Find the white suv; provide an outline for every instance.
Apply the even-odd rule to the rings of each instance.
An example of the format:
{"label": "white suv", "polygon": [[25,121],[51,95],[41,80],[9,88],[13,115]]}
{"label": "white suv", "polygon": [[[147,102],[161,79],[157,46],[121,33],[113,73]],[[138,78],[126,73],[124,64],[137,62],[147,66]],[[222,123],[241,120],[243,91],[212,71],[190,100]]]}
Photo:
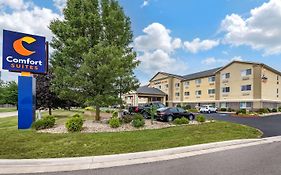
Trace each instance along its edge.
{"label": "white suv", "polygon": [[199,110],[201,114],[202,113],[210,113],[215,112],[213,113],[217,112],[217,108],[210,105],[204,105],[202,106],[201,106]]}

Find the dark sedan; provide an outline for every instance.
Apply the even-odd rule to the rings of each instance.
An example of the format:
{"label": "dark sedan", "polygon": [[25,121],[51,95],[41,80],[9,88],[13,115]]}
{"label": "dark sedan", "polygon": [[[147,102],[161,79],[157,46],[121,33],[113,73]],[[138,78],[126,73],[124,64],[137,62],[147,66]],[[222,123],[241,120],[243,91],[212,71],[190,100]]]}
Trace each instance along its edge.
{"label": "dark sedan", "polygon": [[174,119],[179,118],[185,117],[186,118],[190,120],[194,120],[195,117],[194,114],[191,113],[184,110],[184,109],[177,107],[167,107],[165,108],[161,108],[157,110],[157,117],[156,115],[157,120],[166,121],[168,122],[172,122]]}

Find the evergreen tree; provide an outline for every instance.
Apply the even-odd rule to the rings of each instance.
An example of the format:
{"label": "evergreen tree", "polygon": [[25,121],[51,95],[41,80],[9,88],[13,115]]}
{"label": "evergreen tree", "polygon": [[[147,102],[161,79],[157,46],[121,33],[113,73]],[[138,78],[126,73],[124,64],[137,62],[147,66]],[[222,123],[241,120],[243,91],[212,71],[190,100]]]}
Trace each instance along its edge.
{"label": "evergreen tree", "polygon": [[53,58],[51,62],[54,72],[55,77],[53,81],[53,88],[61,97],[74,99],[77,101],[96,106],[96,120],[100,120],[100,107],[113,104],[121,100],[120,95],[134,89],[138,86],[138,82],[135,77],[133,71],[139,63],[136,59],[136,54],[130,46],[133,36],[130,27],[130,19],[124,13],[122,9],[116,0],[69,0],[64,11],[64,20],[56,20],[51,23],[50,28],[55,36],[52,41],[51,45],[54,49]]}

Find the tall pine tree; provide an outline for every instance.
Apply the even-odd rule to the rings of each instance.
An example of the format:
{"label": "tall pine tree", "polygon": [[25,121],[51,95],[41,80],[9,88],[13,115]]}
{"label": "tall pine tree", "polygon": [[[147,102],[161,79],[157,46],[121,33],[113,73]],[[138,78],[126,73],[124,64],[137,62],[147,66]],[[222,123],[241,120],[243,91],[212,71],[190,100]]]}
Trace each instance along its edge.
{"label": "tall pine tree", "polygon": [[100,120],[100,107],[118,102],[121,102],[121,95],[129,91],[137,88],[138,82],[134,75],[133,71],[139,63],[136,59],[136,54],[130,46],[133,37],[130,25],[130,19],[124,13],[122,9],[116,0],[68,0],[66,8],[64,10],[64,20],[54,20],[49,26],[55,36],[52,41],[51,45],[54,49],[53,58],[51,62],[54,72],[55,77],[53,83],[53,89],[62,97],[66,99],[70,98],[88,104],[96,106],[96,120]]}

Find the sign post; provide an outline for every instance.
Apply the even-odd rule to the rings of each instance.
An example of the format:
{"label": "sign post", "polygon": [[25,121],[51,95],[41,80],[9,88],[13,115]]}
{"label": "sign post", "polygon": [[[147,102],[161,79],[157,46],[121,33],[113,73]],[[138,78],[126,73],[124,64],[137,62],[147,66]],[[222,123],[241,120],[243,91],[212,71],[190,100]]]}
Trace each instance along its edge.
{"label": "sign post", "polygon": [[36,81],[31,74],[46,74],[48,67],[48,53],[46,45],[46,41],[45,37],[32,35],[4,30],[3,33],[3,69],[5,69],[14,72],[21,72],[21,76],[18,77],[18,129],[26,129],[30,128],[35,119],[36,101]]}

